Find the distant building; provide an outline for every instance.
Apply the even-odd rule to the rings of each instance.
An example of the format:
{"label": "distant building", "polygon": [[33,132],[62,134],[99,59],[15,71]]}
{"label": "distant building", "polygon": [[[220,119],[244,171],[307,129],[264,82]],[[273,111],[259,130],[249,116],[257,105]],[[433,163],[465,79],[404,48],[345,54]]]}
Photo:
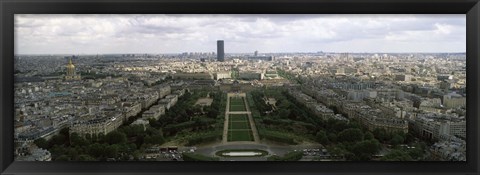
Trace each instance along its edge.
{"label": "distant building", "polygon": [[347,97],[349,99],[347,100],[360,101],[366,98],[375,98],[377,97],[377,93],[376,91],[366,90],[350,90],[349,89]]}
{"label": "distant building", "polygon": [[166,96],[163,100],[162,98],[159,102],[159,104],[165,105],[164,106],[167,110],[169,109],[177,103],[178,99],[178,95],[170,95]]}
{"label": "distant building", "polygon": [[244,80],[262,80],[264,77],[265,76],[261,73],[257,72],[240,72],[239,77],[237,78]]}
{"label": "distant building", "polygon": [[466,138],[466,121],[463,119],[456,119],[451,116],[444,114],[436,114],[431,113],[427,114],[421,114],[417,115],[417,117],[410,121],[410,128],[416,132],[420,137],[427,139],[440,140],[444,140],[454,136],[462,138]]}
{"label": "distant building", "polygon": [[279,77],[277,72],[275,71],[265,71],[264,76],[264,77],[269,78],[275,78]]}
{"label": "distant building", "polygon": [[232,77],[231,78],[231,73],[229,72],[217,72],[215,75],[215,80],[224,79],[231,79]]}
{"label": "distant building", "polygon": [[161,86],[158,88],[159,92],[158,90],[159,94],[159,98],[162,98],[166,96],[166,95],[170,95],[171,93],[171,87],[168,85],[165,85]]}
{"label": "distant building", "polygon": [[97,116],[96,118],[88,120],[78,121],[72,124],[70,128],[70,133],[77,133],[82,136],[85,136],[86,134],[95,135],[101,134],[105,135],[118,128],[123,122],[121,114],[116,114],[118,115],[112,114],[114,115],[110,114],[111,117],[103,116]]}
{"label": "distant building", "polygon": [[219,61],[223,62],[224,60],[224,41],[222,40],[218,40],[217,43],[217,61]]}
{"label": "distant building", "polygon": [[127,102],[126,102],[121,103],[121,104],[123,108],[124,116],[124,121],[128,121],[129,118],[135,116],[140,113],[142,108],[141,103]]}
{"label": "distant building", "polygon": [[64,78],[66,78],[64,79],[68,81],[77,80],[81,80],[81,76],[79,74],[77,75],[74,64],[72,62],[71,57],[69,61],[69,62],[66,67],[66,74]]}
{"label": "distant building", "polygon": [[158,104],[160,105],[155,105],[153,106],[148,110],[143,113],[142,116],[143,119],[148,119],[152,118],[156,120],[157,120],[161,117],[160,116],[165,114],[165,106],[162,104]]}
{"label": "distant building", "polygon": [[443,103],[444,107],[451,108],[453,108],[462,107],[466,105],[466,97],[463,97],[462,95],[454,93],[449,93],[451,94],[444,95],[443,98]]}
{"label": "distant building", "polygon": [[453,75],[443,74],[441,75],[437,75],[437,79],[438,81],[451,80],[453,79]]}
{"label": "distant building", "polygon": [[466,161],[466,141],[455,137],[452,137],[448,139],[443,141],[437,142],[430,147],[430,150],[432,154],[431,156],[436,160],[451,161]]}
{"label": "distant building", "polygon": [[171,76],[175,79],[184,79],[189,80],[187,79],[194,80],[210,80],[214,79],[214,77],[211,73],[207,72],[203,72],[205,73],[176,73]]}
{"label": "distant building", "polygon": [[139,125],[143,126],[143,129],[145,132],[147,127],[145,126],[149,125],[149,121],[144,119],[138,119],[129,125],[132,125],[130,126],[135,125]]}
{"label": "distant building", "polygon": [[408,82],[411,81],[412,77],[411,75],[399,74],[400,75],[396,75],[395,78],[396,81],[404,81]]}
{"label": "distant building", "polygon": [[246,59],[253,60],[257,60],[270,61],[274,61],[274,57],[272,56],[265,55],[261,56],[259,56],[258,51],[255,51],[253,56],[246,57],[248,58]]}

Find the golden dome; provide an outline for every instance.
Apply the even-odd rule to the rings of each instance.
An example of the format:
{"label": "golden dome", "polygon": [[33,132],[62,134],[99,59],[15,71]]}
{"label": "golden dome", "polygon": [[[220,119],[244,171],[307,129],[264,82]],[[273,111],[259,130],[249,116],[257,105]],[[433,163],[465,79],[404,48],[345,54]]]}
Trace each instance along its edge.
{"label": "golden dome", "polygon": [[73,64],[71,59],[70,59],[68,64],[67,67],[68,68],[75,68],[75,66]]}

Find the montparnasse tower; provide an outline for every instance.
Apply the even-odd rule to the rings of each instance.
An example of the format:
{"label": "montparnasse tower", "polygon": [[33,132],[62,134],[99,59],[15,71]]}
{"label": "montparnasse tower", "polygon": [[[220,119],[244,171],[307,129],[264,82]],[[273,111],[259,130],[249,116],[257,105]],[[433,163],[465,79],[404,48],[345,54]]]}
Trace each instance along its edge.
{"label": "montparnasse tower", "polygon": [[81,80],[81,76],[76,74],[76,72],[74,64],[73,65],[72,60],[70,57],[69,62],[66,67],[66,71],[65,80],[69,81],[74,80]]}

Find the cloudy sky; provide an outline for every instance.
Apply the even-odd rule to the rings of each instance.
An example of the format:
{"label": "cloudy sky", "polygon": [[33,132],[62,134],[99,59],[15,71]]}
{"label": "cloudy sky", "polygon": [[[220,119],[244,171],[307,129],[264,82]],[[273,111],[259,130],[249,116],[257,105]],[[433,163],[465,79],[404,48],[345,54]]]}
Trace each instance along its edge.
{"label": "cloudy sky", "polygon": [[42,15],[15,15],[15,54],[94,54],[117,53],[169,53],[192,52],[216,52],[216,40],[225,40],[225,53],[251,53],[257,50],[261,52],[315,52],[319,51],[330,52],[466,52],[466,18],[465,14],[453,15],[304,15],[300,14],[294,15]]}

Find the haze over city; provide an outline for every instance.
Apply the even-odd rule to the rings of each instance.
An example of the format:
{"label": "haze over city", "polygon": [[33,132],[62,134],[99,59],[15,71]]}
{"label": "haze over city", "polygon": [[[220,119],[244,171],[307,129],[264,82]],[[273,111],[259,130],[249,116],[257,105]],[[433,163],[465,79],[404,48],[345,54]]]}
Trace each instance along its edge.
{"label": "haze over city", "polygon": [[466,18],[464,14],[446,15],[325,15],[314,14],[280,15],[276,14],[250,15],[201,15],[197,14],[171,15],[160,14],[144,15],[69,15],[57,14],[33,15],[24,14],[15,16],[15,54],[97,54],[120,53],[171,53],[194,52],[216,52],[215,40],[226,40],[225,53],[249,53],[258,50],[264,53],[293,52],[357,52],[361,53],[370,52],[466,52]]}

